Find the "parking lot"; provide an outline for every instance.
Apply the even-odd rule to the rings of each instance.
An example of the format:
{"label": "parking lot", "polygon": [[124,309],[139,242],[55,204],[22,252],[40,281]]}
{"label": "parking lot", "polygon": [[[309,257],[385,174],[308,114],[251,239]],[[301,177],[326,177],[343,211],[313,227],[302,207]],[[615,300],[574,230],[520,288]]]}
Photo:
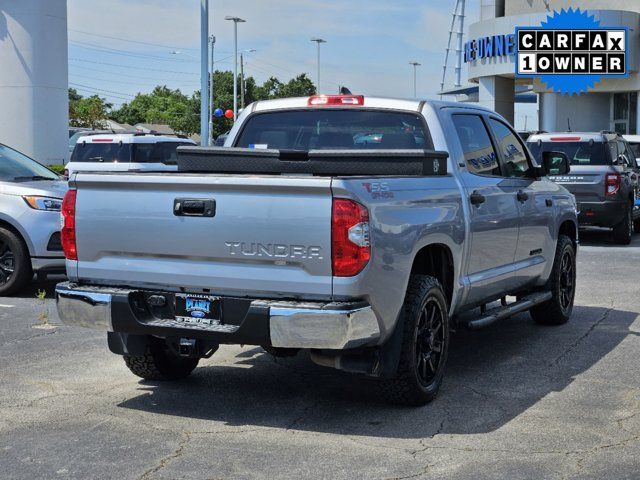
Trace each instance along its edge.
{"label": "parking lot", "polygon": [[[628,248],[613,245],[604,231],[584,233],[579,258],[579,285],[572,322],[562,327],[537,327],[525,313],[478,332],[458,331],[453,337],[447,375],[438,399],[424,408],[396,408],[378,401],[370,381],[316,366],[303,356],[275,361],[258,347],[223,347],[185,381],[169,384],[140,381],[129,373],[120,357],[110,354],[103,334],[59,325],[52,293],[55,281],[35,285],[16,298],[0,298],[0,460],[3,478],[115,478],[119,479],[326,478],[637,478],[640,445],[640,372],[637,367],[640,354],[640,295],[640,236]],[[35,297],[41,287],[48,293],[44,301]]]}

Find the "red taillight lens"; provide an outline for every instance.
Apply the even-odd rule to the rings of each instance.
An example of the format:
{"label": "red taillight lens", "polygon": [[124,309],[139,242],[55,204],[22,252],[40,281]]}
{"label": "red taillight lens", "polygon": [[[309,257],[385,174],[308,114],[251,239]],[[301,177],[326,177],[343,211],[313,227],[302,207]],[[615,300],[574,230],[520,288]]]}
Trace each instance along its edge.
{"label": "red taillight lens", "polygon": [[61,231],[61,241],[65,257],[70,260],[77,260],[76,234],[75,227],[76,200],[77,192],[76,190],[68,190],[63,200],[61,211],[62,226]]}
{"label": "red taillight lens", "polygon": [[612,196],[616,194],[619,190],[621,185],[621,177],[619,173],[607,173],[605,176],[605,196]]}
{"label": "red taillight lens", "polygon": [[347,199],[334,199],[332,209],[332,261],[333,275],[339,277],[348,277],[353,276],[361,272],[370,260],[371,254],[369,227],[369,217],[368,210],[357,202]]}
{"label": "red taillight lens", "polygon": [[310,106],[360,106],[364,105],[364,95],[317,95],[309,97],[308,104]]}

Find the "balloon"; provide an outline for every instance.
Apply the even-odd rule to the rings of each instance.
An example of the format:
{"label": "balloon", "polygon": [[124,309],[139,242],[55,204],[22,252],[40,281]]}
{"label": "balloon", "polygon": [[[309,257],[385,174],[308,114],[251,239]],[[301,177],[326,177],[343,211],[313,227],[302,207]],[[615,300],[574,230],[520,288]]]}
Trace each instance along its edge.
{"label": "balloon", "polygon": [[233,110],[229,109],[224,112],[225,117],[229,119],[233,118],[234,114]]}
{"label": "balloon", "polygon": [[220,108],[216,108],[214,111],[215,118],[216,117],[222,117],[224,113],[222,109]]}

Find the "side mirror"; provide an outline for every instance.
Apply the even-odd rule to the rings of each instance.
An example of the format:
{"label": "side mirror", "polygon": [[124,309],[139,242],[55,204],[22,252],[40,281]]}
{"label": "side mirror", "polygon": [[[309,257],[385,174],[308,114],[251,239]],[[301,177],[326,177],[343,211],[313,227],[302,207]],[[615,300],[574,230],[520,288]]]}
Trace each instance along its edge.
{"label": "side mirror", "polygon": [[542,165],[538,169],[539,176],[558,175],[564,175],[570,173],[570,162],[567,156],[564,152],[552,151],[544,151],[542,157]]}

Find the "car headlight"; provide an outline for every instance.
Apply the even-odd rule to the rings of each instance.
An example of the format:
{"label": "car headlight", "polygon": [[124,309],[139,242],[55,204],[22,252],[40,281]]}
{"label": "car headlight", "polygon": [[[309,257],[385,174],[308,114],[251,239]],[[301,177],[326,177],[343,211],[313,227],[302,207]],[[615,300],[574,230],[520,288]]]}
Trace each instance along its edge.
{"label": "car headlight", "polygon": [[62,199],[58,198],[37,196],[23,196],[23,198],[28,205],[32,208],[37,210],[54,211],[60,211],[62,204]]}

